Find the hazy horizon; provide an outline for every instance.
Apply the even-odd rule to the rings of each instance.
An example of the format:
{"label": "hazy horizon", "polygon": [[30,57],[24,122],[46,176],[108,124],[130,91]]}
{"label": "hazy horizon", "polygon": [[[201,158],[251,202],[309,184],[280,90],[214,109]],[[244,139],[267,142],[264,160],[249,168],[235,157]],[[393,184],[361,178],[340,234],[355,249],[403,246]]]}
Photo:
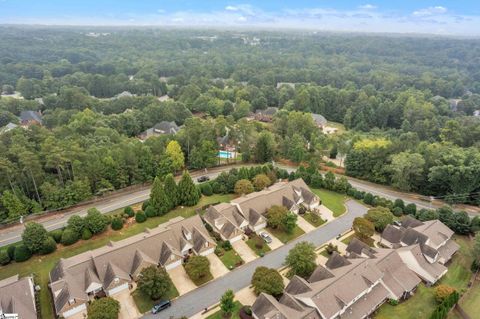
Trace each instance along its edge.
{"label": "hazy horizon", "polygon": [[88,0],[74,0],[66,2],[58,0],[36,1],[30,0],[0,0],[0,24],[5,25],[79,26],[100,27],[161,27],[242,29],[283,30],[308,30],[338,32],[380,33],[471,36],[480,36],[480,5],[474,1],[404,1],[398,3],[385,0],[371,1],[315,1],[311,0],[287,1],[206,1],[170,0],[158,1],[142,0],[138,1]]}

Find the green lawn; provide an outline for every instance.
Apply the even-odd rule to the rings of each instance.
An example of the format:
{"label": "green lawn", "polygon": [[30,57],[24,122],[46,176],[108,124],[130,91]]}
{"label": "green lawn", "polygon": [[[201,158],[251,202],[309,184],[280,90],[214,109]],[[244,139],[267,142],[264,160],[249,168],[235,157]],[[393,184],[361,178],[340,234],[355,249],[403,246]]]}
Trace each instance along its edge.
{"label": "green lawn", "polygon": [[94,237],[87,241],[80,241],[73,245],[66,247],[60,246],[54,253],[44,256],[35,256],[23,263],[12,263],[8,265],[0,267],[0,280],[18,274],[21,276],[26,276],[35,273],[38,279],[38,283],[41,287],[40,296],[40,303],[42,318],[54,318],[53,303],[48,287],[49,273],[60,258],[67,258],[81,253],[86,251],[95,249],[103,246],[110,241],[117,241],[142,232],[147,228],[153,228],[177,216],[188,217],[195,215],[195,209],[211,203],[220,202],[229,202],[233,197],[233,195],[215,195],[207,197],[203,197],[197,206],[180,209],[176,209],[160,217],[151,218],[141,224],[133,224],[118,231],[109,231]]}
{"label": "green lawn", "polygon": [[[480,304],[480,284],[478,280],[476,280],[474,284],[469,290],[462,298],[460,302],[460,305],[464,311],[468,314],[473,318],[478,314],[478,307]],[[447,318],[452,319],[456,317],[452,315]]]}
{"label": "green lawn", "polygon": [[432,287],[426,287],[422,282],[417,289],[414,296],[407,300],[396,306],[392,306],[387,303],[381,306],[374,317],[376,319],[399,319],[422,318],[429,318],[437,304],[434,297]]}
{"label": "green lawn", "polygon": [[290,233],[285,232],[281,227],[275,229],[268,227],[267,229],[271,234],[279,239],[282,243],[286,243],[296,238],[305,233],[304,231],[297,226],[296,226],[292,232]]}
{"label": "green lawn", "polygon": [[315,227],[318,227],[325,223],[326,221],[316,214],[314,213],[308,212],[304,214],[303,213],[302,217]]}
{"label": "green lawn", "polygon": [[244,263],[242,259],[234,249],[233,248],[228,251],[223,250],[223,255],[218,257],[220,258],[220,259],[229,270],[231,270],[240,265]]}
{"label": "green lawn", "polygon": [[[200,286],[204,284],[213,279],[213,277],[210,271],[208,271],[208,274],[198,279],[193,279],[193,278],[189,276],[192,281],[196,286]],[[187,273],[188,275],[188,272]]]}
{"label": "green lawn", "polygon": [[[265,253],[271,250],[270,248],[261,237],[256,234],[252,234],[252,237],[247,240],[246,242],[249,247],[259,256],[265,255]],[[261,245],[261,247],[256,247],[259,246]]]}
{"label": "green lawn", "polygon": [[[157,302],[150,299],[150,297],[144,294],[138,289],[136,289],[132,294],[132,296],[136,305],[138,309],[142,314],[147,312],[151,310],[152,308]],[[164,299],[168,299],[171,300],[179,296],[179,294],[175,286],[172,284],[170,290],[168,294]]]}
{"label": "green lawn", "polygon": [[[240,303],[241,302],[235,301],[235,307],[230,318],[231,319],[238,319],[240,318],[239,314],[239,310],[244,306]],[[221,310],[220,310],[205,318],[208,319],[223,319],[225,318]]]}
{"label": "green lawn", "polygon": [[322,203],[324,205],[328,208],[333,212],[334,217],[337,217],[345,213],[346,209],[344,203],[347,197],[345,195],[331,191],[323,189],[311,189],[317,196],[319,196]]}
{"label": "green lawn", "polygon": [[[416,294],[406,301],[394,306],[387,304],[382,305],[375,316],[376,319],[397,319],[420,318],[428,318],[437,305],[434,296],[434,287],[425,287],[422,283],[417,289]],[[456,241],[460,246],[460,251],[457,252],[448,266],[449,270],[442,279],[437,284],[446,284],[455,288],[460,292],[466,288],[471,274],[470,270],[470,266],[473,259],[472,252],[472,243],[467,236],[454,236]],[[471,301],[472,305],[471,314],[476,314],[478,306],[478,302],[480,302],[480,288],[479,291],[472,291],[472,300],[466,299],[461,301],[466,303]]]}

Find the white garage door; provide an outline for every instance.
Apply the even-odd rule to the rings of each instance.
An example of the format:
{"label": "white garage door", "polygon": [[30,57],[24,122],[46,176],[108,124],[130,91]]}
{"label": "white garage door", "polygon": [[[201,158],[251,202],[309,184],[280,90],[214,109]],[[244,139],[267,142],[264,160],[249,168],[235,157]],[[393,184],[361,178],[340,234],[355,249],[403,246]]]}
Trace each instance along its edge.
{"label": "white garage door", "polygon": [[230,241],[229,239],[230,243],[232,243],[242,239],[242,235],[239,235],[235,237],[230,239]]}
{"label": "white garage door", "polygon": [[67,318],[80,312],[86,310],[86,304],[83,304],[76,307],[64,312],[63,315],[64,318]]}
{"label": "white garage door", "polygon": [[165,266],[165,269],[168,270],[175,268],[176,268],[176,267],[181,265],[182,261],[180,258],[178,261],[172,263]]}
{"label": "white garage door", "polygon": [[108,295],[110,296],[114,294],[129,288],[129,284],[127,283],[125,283],[121,285],[112,289],[108,290]]}

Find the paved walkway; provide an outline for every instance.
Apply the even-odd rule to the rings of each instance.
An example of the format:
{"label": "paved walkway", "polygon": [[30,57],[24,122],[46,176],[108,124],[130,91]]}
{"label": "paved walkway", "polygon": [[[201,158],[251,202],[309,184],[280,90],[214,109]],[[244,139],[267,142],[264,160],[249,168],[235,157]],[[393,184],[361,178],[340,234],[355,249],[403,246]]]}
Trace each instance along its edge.
{"label": "paved walkway", "polygon": [[248,263],[254,260],[258,257],[252,249],[242,240],[238,240],[233,243],[232,242],[232,246],[244,261],[246,263]]}
{"label": "paved walkway", "polygon": [[297,226],[303,230],[306,233],[310,232],[316,229],[315,227],[302,217],[303,216],[298,215],[297,222]]}
{"label": "paved walkway", "polygon": [[219,258],[218,256],[213,253],[210,254],[206,256],[210,262],[210,271],[213,277],[216,278],[220,277],[224,275],[229,272],[229,271],[223,263]]}
{"label": "paved walkway", "polygon": [[250,284],[251,278],[256,268],[260,266],[265,266],[271,268],[280,268],[282,265],[289,250],[295,246],[298,242],[305,241],[312,242],[315,246],[319,246],[327,242],[331,239],[351,228],[352,223],[354,218],[361,216],[366,213],[367,208],[355,201],[350,200],[345,203],[349,212],[329,223],[288,243],[258,259],[237,268],[220,278],[213,280],[206,284],[178,298],[172,302],[172,306],[158,315],[145,314],[144,318],[163,318],[167,319],[171,317],[177,318],[183,316],[193,316],[209,305],[215,304],[219,301],[221,296],[227,289],[231,289],[236,292],[246,287]]}
{"label": "paved walkway", "polygon": [[183,266],[180,265],[172,269],[167,271],[180,296],[187,293],[193,290],[197,287],[189,277],[185,270]]}

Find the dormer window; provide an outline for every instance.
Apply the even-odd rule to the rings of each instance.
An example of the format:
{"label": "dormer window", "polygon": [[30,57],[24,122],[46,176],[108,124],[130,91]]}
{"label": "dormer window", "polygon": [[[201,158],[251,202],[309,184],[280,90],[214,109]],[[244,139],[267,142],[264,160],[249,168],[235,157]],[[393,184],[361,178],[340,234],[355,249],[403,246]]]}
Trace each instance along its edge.
{"label": "dormer window", "polygon": [[71,305],[75,303],[75,299],[74,298],[70,298],[72,299],[69,299],[68,303],[70,304],[68,305]]}
{"label": "dormer window", "polygon": [[117,284],[118,284],[120,280],[118,279],[120,278],[115,277],[114,279],[114,283]]}
{"label": "dormer window", "polygon": [[192,239],[192,235],[191,232],[184,228],[183,229],[182,231],[184,236],[186,240],[190,240]]}

